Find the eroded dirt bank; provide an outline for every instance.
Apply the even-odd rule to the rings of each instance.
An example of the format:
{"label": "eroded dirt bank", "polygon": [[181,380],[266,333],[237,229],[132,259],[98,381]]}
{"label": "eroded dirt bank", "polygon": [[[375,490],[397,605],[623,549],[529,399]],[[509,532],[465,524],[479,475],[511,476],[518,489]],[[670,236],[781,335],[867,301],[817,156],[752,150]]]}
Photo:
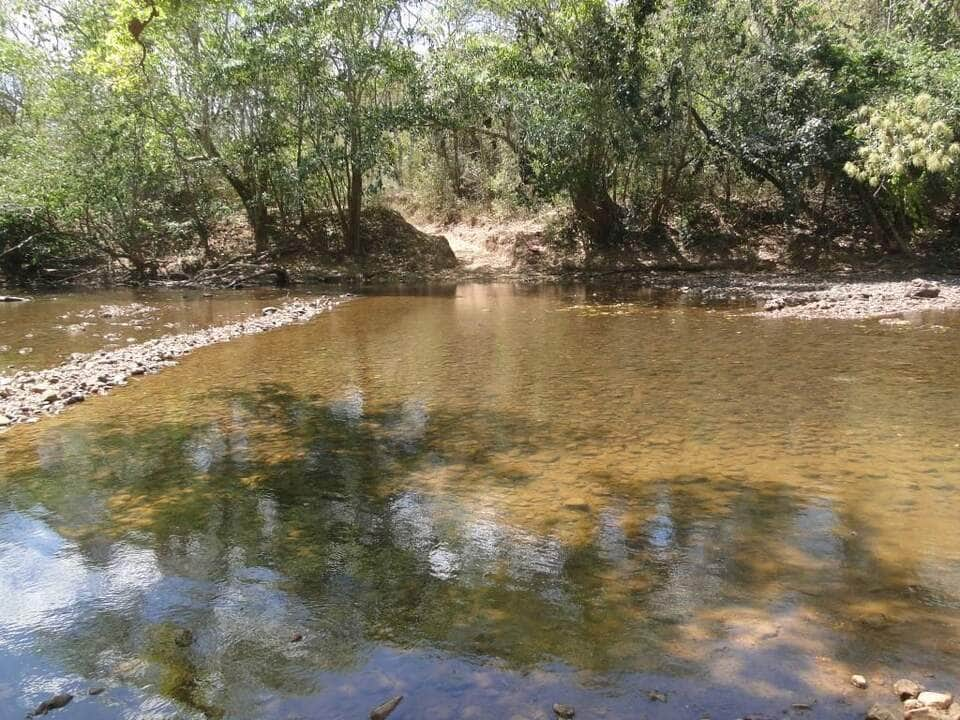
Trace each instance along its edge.
{"label": "eroded dirt bank", "polygon": [[33,422],[45,415],[58,414],[71,405],[81,402],[89,396],[105,394],[115,387],[125,385],[131,377],[158,372],[177,363],[177,359],[201,347],[226,342],[242,336],[256,334],[291,324],[305,322],[345,301],[348,295],[336,295],[308,301],[296,300],[264,308],[261,313],[234,323],[206,328],[195,332],[165,336],[121,348],[71,355],[69,360],[54,368],[35,371],[22,371],[10,376],[0,378],[0,432],[15,424]]}

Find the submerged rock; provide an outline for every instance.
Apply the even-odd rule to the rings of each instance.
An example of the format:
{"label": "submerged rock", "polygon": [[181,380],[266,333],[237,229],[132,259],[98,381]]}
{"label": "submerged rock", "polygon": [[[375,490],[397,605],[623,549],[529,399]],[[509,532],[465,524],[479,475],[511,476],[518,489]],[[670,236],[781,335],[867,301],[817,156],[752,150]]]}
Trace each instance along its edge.
{"label": "submerged rock", "polygon": [[901,712],[879,704],[875,704],[870,709],[866,715],[866,720],[901,720]]}
{"label": "submerged rock", "polygon": [[88,689],[88,695],[92,696],[96,696],[105,692],[106,688],[104,687],[92,687]]}
{"label": "submerged rock", "polygon": [[557,717],[567,720],[574,717],[576,713],[574,708],[569,705],[559,703],[555,703],[552,708]]}
{"label": "submerged rock", "polygon": [[73,695],[68,693],[61,693],[41,703],[28,717],[34,717],[46,715],[49,711],[62,708],[71,702]]}
{"label": "submerged rock", "polygon": [[396,708],[403,700],[403,695],[399,695],[390,699],[373,709],[370,714],[370,720],[385,720]]}

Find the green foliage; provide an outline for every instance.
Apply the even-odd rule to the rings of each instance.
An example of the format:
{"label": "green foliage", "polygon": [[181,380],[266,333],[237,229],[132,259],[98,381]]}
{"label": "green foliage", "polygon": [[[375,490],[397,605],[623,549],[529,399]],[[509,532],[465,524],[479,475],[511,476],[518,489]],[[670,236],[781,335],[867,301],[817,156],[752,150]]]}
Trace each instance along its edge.
{"label": "green foliage", "polygon": [[[896,227],[905,247],[915,229],[935,226],[958,201],[953,129],[960,123],[960,20],[946,3],[905,0],[864,5],[847,0],[625,0],[452,0],[430,7],[407,0],[198,0],[64,0],[56,5],[18,0],[0,8],[0,203],[12,208],[34,208],[64,235],[147,276],[162,255],[198,248],[208,252],[210,231],[224,213],[243,212],[250,225],[257,250],[269,251],[275,239],[321,214],[338,218],[345,251],[363,254],[358,221],[364,201],[388,187],[418,189],[430,206],[548,202],[571,204],[588,251],[616,249],[638,233],[677,229],[690,208],[761,196],[779,203],[790,222],[821,221],[831,206],[845,207],[844,222],[872,223],[880,234]],[[935,98],[926,108],[916,105],[923,93]]]}
{"label": "green foliage", "polygon": [[0,271],[7,278],[15,282],[25,282],[34,279],[48,262],[70,251],[70,240],[57,232],[48,218],[37,210],[0,205]]}

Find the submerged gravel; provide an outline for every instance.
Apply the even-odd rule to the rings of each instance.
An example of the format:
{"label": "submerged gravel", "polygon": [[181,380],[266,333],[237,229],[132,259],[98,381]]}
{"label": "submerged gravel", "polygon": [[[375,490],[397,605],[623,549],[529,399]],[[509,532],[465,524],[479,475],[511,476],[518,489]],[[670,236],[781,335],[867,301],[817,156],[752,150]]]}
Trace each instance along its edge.
{"label": "submerged gravel", "polygon": [[347,295],[320,298],[312,301],[295,301],[264,308],[261,313],[238,322],[185,334],[169,335],[117,349],[71,355],[68,361],[56,367],[38,371],[22,371],[10,376],[0,377],[0,433],[16,424],[35,422],[43,416],[57,414],[93,395],[105,394],[115,387],[124,386],[131,377],[156,373],[166,367],[176,365],[178,359],[201,347],[226,342],[245,335],[257,334],[290,324],[305,322],[343,302]]}

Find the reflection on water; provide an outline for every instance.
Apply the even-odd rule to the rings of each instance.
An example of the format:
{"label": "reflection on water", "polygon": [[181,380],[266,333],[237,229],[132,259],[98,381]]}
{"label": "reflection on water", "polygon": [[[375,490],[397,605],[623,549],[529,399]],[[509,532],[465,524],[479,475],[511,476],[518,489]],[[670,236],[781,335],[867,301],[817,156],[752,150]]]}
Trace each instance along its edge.
{"label": "reflection on water", "polygon": [[[945,333],[905,332],[875,324],[771,322],[721,308],[685,307],[629,297],[631,312],[597,312],[598,300],[581,288],[516,291],[504,286],[464,286],[455,293],[365,297],[311,323],[199,351],[180,366],[0,439],[0,695],[19,717],[46,696],[65,689],[77,695],[70,717],[359,718],[394,693],[407,695],[396,718],[547,718],[552,702],[572,703],[581,717],[691,718],[775,714],[817,700],[816,717],[856,717],[890,689],[852,690],[847,679],[853,670],[877,679],[931,672],[950,690],[960,634],[960,533],[954,519],[960,469],[956,318],[940,317]],[[94,684],[109,687],[101,697],[79,695]]]}

